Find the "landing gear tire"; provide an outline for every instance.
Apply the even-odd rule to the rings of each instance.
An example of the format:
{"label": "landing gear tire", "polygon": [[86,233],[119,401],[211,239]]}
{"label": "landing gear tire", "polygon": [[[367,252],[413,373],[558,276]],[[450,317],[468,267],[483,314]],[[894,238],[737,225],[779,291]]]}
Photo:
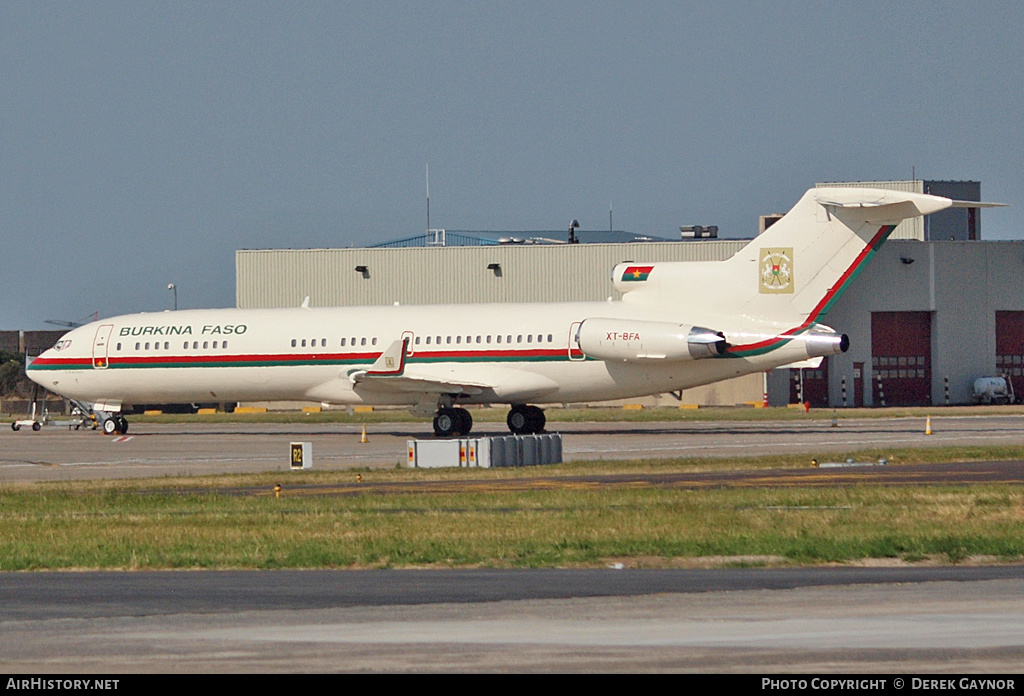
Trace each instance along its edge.
{"label": "landing gear tire", "polygon": [[449,437],[454,434],[456,427],[456,417],[453,409],[449,409],[445,408],[438,411],[433,420],[433,425],[435,436],[440,437]]}
{"label": "landing gear tire", "polygon": [[11,425],[12,430],[16,432],[20,430],[20,426],[17,422],[12,422]]}
{"label": "landing gear tire", "polygon": [[437,437],[449,437],[468,434],[472,428],[472,417],[470,413],[464,409],[460,408],[441,408],[436,414],[433,421],[434,432]]}
{"label": "landing gear tire", "polygon": [[534,434],[543,432],[546,420],[543,410],[535,406],[520,405],[518,406],[513,406],[507,417],[507,424],[511,432],[518,435],[523,434]]}
{"label": "landing gear tire", "polygon": [[472,429],[473,421],[471,414],[466,409],[460,408],[456,408],[454,409],[458,423],[457,432],[464,436],[469,434]]}
{"label": "landing gear tire", "polygon": [[118,430],[121,434],[126,434],[128,430],[128,422],[123,416],[119,416],[115,419],[117,420]]}
{"label": "landing gear tire", "polygon": [[39,431],[41,428],[41,424],[38,422],[34,422],[32,425],[32,430],[35,431]]}
{"label": "landing gear tire", "polygon": [[102,427],[104,434],[109,435],[115,435],[118,431],[118,423],[116,418],[111,417],[105,419],[102,423]]}

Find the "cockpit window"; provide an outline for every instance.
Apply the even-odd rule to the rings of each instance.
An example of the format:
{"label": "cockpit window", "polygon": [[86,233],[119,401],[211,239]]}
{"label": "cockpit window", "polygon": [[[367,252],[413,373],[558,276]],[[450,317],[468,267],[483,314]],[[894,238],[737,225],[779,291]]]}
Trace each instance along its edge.
{"label": "cockpit window", "polygon": [[60,351],[69,348],[71,345],[71,339],[64,339],[59,341],[54,345],[53,350]]}

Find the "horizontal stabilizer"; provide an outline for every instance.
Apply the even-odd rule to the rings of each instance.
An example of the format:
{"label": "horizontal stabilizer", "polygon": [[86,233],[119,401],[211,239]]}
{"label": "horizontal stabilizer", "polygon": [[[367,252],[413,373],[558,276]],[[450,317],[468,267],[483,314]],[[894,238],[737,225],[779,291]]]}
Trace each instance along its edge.
{"label": "horizontal stabilizer", "polygon": [[983,208],[1004,207],[1008,207],[1008,204],[1002,203],[956,200],[952,200],[952,204],[951,207],[956,208]]}
{"label": "horizontal stabilizer", "polygon": [[950,199],[933,195],[881,189],[835,188],[820,188],[815,193],[815,199],[820,205],[861,221],[874,223],[895,222],[905,219],[930,214],[949,208],[953,203]]}

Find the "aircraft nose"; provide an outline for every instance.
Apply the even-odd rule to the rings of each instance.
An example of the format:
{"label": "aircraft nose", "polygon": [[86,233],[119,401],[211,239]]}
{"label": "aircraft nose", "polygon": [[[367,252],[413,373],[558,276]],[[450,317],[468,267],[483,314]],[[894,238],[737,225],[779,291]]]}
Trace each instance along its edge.
{"label": "aircraft nose", "polygon": [[31,362],[26,364],[25,373],[28,378],[34,382],[38,384],[43,385],[42,380],[42,373],[37,369],[33,369]]}

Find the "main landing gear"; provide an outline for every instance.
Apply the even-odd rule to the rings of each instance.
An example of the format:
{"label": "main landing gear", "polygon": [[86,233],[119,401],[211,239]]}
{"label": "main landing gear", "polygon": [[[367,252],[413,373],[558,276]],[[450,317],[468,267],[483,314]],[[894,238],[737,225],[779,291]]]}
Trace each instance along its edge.
{"label": "main landing gear", "polygon": [[543,410],[536,406],[520,405],[516,405],[511,408],[506,420],[508,426],[511,432],[515,434],[534,434],[543,432],[546,420]]}
{"label": "main landing gear", "polygon": [[471,415],[465,408],[444,407],[437,410],[433,420],[433,426],[436,437],[448,437],[466,435],[471,431],[473,423]]}
{"label": "main landing gear", "polygon": [[[472,429],[473,423],[471,414],[465,409],[457,407],[440,407],[433,417],[433,426],[436,437],[455,437],[468,435]],[[516,405],[511,408],[506,420],[509,430],[516,435],[543,433],[546,422],[544,411],[540,407],[524,405]]]}

